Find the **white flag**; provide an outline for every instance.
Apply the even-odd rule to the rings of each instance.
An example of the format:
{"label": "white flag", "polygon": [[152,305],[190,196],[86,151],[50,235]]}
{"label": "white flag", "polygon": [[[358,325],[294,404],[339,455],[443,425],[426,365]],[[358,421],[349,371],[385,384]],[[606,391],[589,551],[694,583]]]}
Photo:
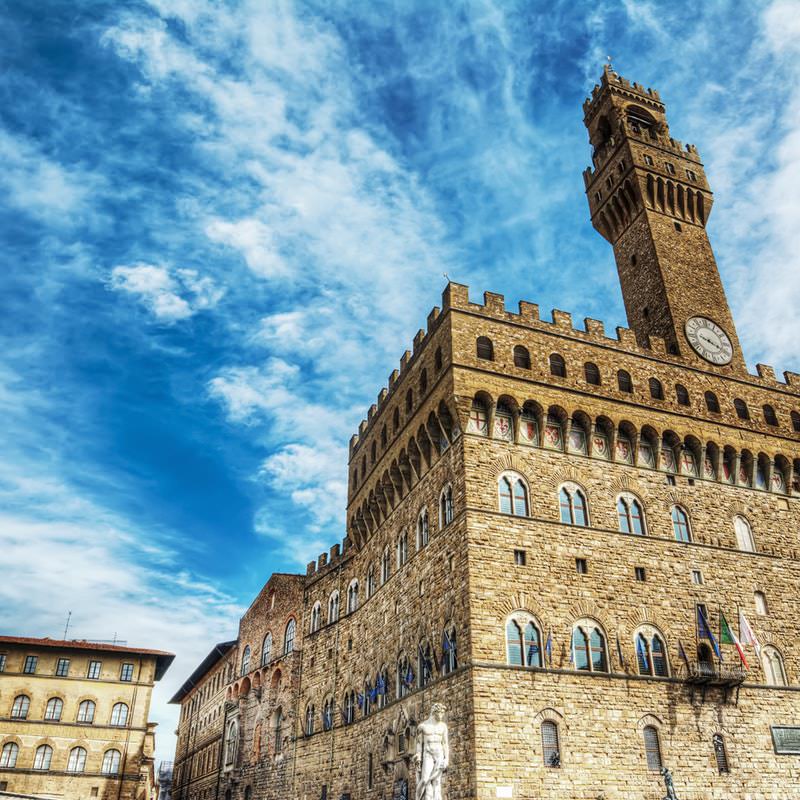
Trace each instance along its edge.
{"label": "white flag", "polygon": [[756,656],[760,659],[761,646],[759,641],[746,618],[743,612],[740,611],[739,618],[740,639],[743,644],[749,644],[753,646],[755,650]]}

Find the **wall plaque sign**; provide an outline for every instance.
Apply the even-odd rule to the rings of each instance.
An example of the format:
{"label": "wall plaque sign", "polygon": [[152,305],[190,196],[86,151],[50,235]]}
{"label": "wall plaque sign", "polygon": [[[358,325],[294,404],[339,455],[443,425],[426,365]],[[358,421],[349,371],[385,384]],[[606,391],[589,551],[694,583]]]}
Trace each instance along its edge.
{"label": "wall plaque sign", "polygon": [[778,754],[791,754],[800,755],[800,727],[784,726],[772,726],[771,729],[775,752]]}

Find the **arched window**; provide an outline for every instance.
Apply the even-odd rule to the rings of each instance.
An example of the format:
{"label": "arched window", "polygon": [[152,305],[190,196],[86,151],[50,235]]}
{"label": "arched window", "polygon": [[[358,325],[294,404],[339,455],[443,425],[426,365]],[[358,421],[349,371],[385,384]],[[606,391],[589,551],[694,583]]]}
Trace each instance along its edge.
{"label": "arched window", "polygon": [[712,741],[717,766],[719,774],[724,774],[730,772],[726,749],[723,736],[719,734],[714,734]]}
{"label": "arched window", "polygon": [[561,355],[557,353],[553,353],[549,357],[550,374],[557,377],[566,378],[567,376],[565,361]]}
{"label": "arched window", "polygon": [[342,711],[342,717],[344,725],[351,725],[355,720],[355,712],[356,704],[355,693],[352,689],[345,692],[343,700]]}
{"label": "arched window", "polygon": [[393,432],[396,433],[398,432],[400,425],[400,415],[399,408],[396,407],[393,412]]}
{"label": "arched window", "polygon": [[59,698],[52,698],[48,700],[45,713],[45,720],[52,721],[57,721],[61,719],[63,708],[63,701]]}
{"label": "arched window", "polygon": [[633,385],[630,373],[625,370],[618,370],[617,377],[618,387],[621,392],[626,393],[633,393]]}
{"label": "arched window", "polygon": [[312,702],[306,707],[305,720],[305,735],[310,736],[314,734],[315,714],[315,708]]}
{"label": "arched window", "polygon": [[584,364],[585,379],[588,385],[601,385],[601,378],[598,366],[592,362],[588,362]]}
{"label": "arched window", "polygon": [[572,643],[572,660],[575,669],[582,671],[601,672],[608,672],[608,666],[605,636],[597,625],[591,620],[586,620],[576,624],[573,630]]}
{"label": "arched window", "polygon": [[562,523],[578,526],[588,526],[588,511],[586,498],[581,489],[576,484],[564,484],[559,491],[560,518]]}
{"label": "arched window", "polygon": [[517,613],[514,618],[509,619],[506,626],[507,659],[509,664],[516,666],[539,667],[544,666],[541,634],[538,627],[531,618]]}
{"label": "arched window", "polygon": [[762,616],[768,615],[768,607],[765,593],[761,591],[754,591],[754,598],[756,613]]}
{"label": "arched window", "polygon": [[19,749],[17,744],[13,742],[7,742],[3,747],[0,756],[0,768],[15,768],[18,757]]}
{"label": "arched window", "polygon": [[381,436],[380,434],[381,444],[381,448],[385,449],[387,442],[387,429],[385,424],[381,430]]}
{"label": "arched window", "polygon": [[649,386],[650,394],[651,398],[660,400],[664,400],[663,388],[661,383],[658,379],[654,378],[649,378]]}
{"label": "arched window", "polygon": [[11,717],[15,719],[26,719],[30,708],[30,699],[25,695],[19,695],[14,699],[12,707]]}
{"label": "arched window", "polygon": [[34,769],[37,770],[45,771],[49,769],[51,764],[53,751],[51,746],[44,744],[36,748],[34,763]]}
{"label": "arched window", "polygon": [[94,718],[95,710],[95,703],[90,700],[85,700],[80,703],[77,716],[77,722],[84,723],[92,723]]}
{"label": "arched window", "polygon": [[326,699],[323,705],[323,731],[329,731],[333,728],[334,712],[334,702],[332,697]]}
{"label": "arched window", "polygon": [[791,419],[792,425],[794,432],[800,432],[800,414],[796,411],[792,411],[790,415]]}
{"label": "arched window", "polygon": [[399,698],[405,697],[410,692],[414,682],[414,676],[410,661],[407,656],[401,656],[397,664],[397,692],[396,696]]}
{"label": "arched window", "polygon": [[317,631],[321,626],[321,603],[318,601],[316,601],[312,609],[311,620],[310,632],[313,633]]}
{"label": "arched window", "polygon": [[370,598],[374,593],[376,589],[375,572],[374,564],[370,564],[368,569],[367,576],[367,598]]}
{"label": "arched window", "polygon": [[375,441],[372,441],[370,449],[370,461],[373,465],[375,463],[377,454],[377,446]]}
{"label": "arched window", "polygon": [[691,542],[691,532],[688,515],[682,507],[676,505],[672,507],[671,515],[674,535],[676,540],[682,542]]}
{"label": "arched window", "polygon": [[476,341],[476,347],[477,357],[480,359],[493,360],[493,345],[491,339],[482,335]]}
{"label": "arched window", "polygon": [[388,544],[384,549],[381,562],[381,585],[386,583],[391,575],[391,552]]}
{"label": "arched window", "polygon": [[408,541],[407,532],[404,530],[399,534],[396,545],[396,558],[397,568],[400,569],[406,564],[408,555]]}
{"label": "arched window", "polygon": [[707,410],[712,413],[720,413],[720,407],[718,399],[715,393],[711,391],[706,391],[704,395]]}
{"label": "arched window", "polygon": [[389,688],[388,667],[383,664],[376,674],[375,691],[377,702],[377,706],[380,710],[385,707],[388,701]]}
{"label": "arched window", "polygon": [[429,540],[429,526],[427,509],[425,508],[421,510],[418,516],[417,523],[417,532],[416,536],[417,540],[416,546],[418,551],[427,545]]}
{"label": "arched window", "polygon": [[418,644],[418,674],[419,688],[424,688],[430,684],[433,679],[434,658],[432,648],[429,641],[423,641]]}
{"label": "arched window", "polygon": [[660,772],[662,765],[661,751],[658,732],[655,726],[649,725],[643,728],[644,741],[646,758],[648,770]]}
{"label": "arched window", "polygon": [[296,625],[295,621],[293,618],[288,621],[285,631],[284,642],[284,656],[294,651],[294,645]]}
{"label": "arched window", "polygon": [[689,393],[685,386],[680,384],[676,384],[675,388],[676,396],[676,400],[679,405],[686,406],[690,406],[690,400]]}
{"label": "arched window", "polygon": [[105,752],[102,763],[102,773],[107,775],[118,774],[120,769],[121,753],[117,749],[112,749]]}
{"label": "arched window", "polygon": [[455,671],[457,667],[457,645],[456,630],[454,625],[446,626],[443,633],[442,648],[442,674],[447,675]]}
{"label": "arched window", "polygon": [[337,622],[339,617],[339,594],[338,590],[334,590],[329,597],[328,608],[328,624]]}
{"label": "arched window", "polygon": [[113,705],[110,723],[113,726],[122,727],[126,726],[128,719],[128,706],[124,703],[117,703]]}
{"label": "arched window", "polygon": [[226,765],[231,765],[235,763],[238,747],[238,726],[235,720],[228,725],[225,747],[225,761]]}
{"label": "arched window", "polygon": [[443,362],[442,352],[441,347],[437,347],[435,352],[434,363],[435,370],[438,374],[442,366]]}
{"label": "arched window", "polygon": [[[263,641],[261,663],[262,666],[266,665],[269,661],[271,656],[272,642],[272,635],[269,631],[265,636]],[[317,629],[321,622],[318,620]]]}
{"label": "arched window", "polygon": [[353,579],[348,587],[347,596],[347,613],[350,614],[354,612],[358,609],[358,591],[359,587],[357,579]]}
{"label": "arched window", "polygon": [[478,434],[484,436],[488,436],[488,417],[486,407],[483,401],[477,398],[473,400],[467,427],[468,432]]}
{"label": "arched window", "polygon": [[734,525],[738,548],[743,551],[748,552],[755,552],[755,546],[752,531],[748,521],[743,517],[739,515],[734,517]]}
{"label": "arched window", "polygon": [[243,652],[242,656],[241,665],[241,670],[240,674],[243,676],[249,672],[251,653],[251,649],[249,645],[246,645]]}
{"label": "arched window", "polygon": [[524,480],[516,473],[503,473],[498,480],[499,506],[500,512],[517,516],[529,516],[528,492]]}
{"label": "arched window", "polygon": [[624,494],[619,496],[617,503],[619,530],[624,533],[630,533],[638,535],[645,535],[645,528],[642,507],[638,499],[632,495],[628,494]]}
{"label": "arched window", "polygon": [[427,392],[428,384],[427,371],[423,368],[420,374],[420,380],[419,384],[420,390],[420,395],[423,396]]}
{"label": "arched window", "polygon": [[74,747],[70,752],[67,768],[67,771],[71,773],[84,773],[86,760],[87,752],[83,747]]}
{"label": "arched window", "polygon": [[749,420],[750,418],[749,410],[744,400],[738,398],[734,400],[734,407],[736,411],[738,418],[744,420]]}
{"label": "arched window", "polygon": [[779,423],[773,406],[767,404],[763,406],[763,412],[765,421],[767,425],[773,426],[777,426]]}
{"label": "arched window", "polygon": [[766,646],[762,648],[761,659],[766,681],[768,685],[779,686],[787,686],[787,681],[782,656],[774,646]]}
{"label": "arched window", "polygon": [[453,518],[453,496],[452,485],[448,484],[443,489],[440,495],[439,510],[439,523],[441,529],[451,523]]}
{"label": "arched window", "polygon": [[282,734],[283,732],[283,715],[282,708],[278,707],[274,713],[274,751],[276,754],[282,752],[283,738]]}
{"label": "arched window", "polygon": [[668,668],[665,644],[659,633],[652,628],[648,627],[637,633],[635,639],[638,670],[640,675],[651,675],[661,677],[668,677],[669,673]]}
{"label": "arched window", "polygon": [[515,366],[521,368],[529,370],[531,367],[531,363],[529,351],[524,346],[516,345],[513,349],[513,361]]}
{"label": "arched window", "polygon": [[558,727],[553,721],[545,720],[541,725],[543,760],[544,766],[550,768],[557,768],[561,766]]}

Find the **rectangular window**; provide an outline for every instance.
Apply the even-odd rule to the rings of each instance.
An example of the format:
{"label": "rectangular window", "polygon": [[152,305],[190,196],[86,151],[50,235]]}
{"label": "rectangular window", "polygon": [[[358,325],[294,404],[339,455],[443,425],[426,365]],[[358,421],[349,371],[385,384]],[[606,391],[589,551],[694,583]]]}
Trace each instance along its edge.
{"label": "rectangular window", "polygon": [[520,566],[524,566],[526,563],[526,550],[514,550],[514,561],[515,565]]}
{"label": "rectangular window", "polygon": [[6,654],[0,654],[0,672],[4,672],[6,668],[6,662],[7,658]]}
{"label": "rectangular window", "polygon": [[131,663],[122,663],[121,669],[120,680],[123,681],[129,682],[133,680],[134,665]]}
{"label": "rectangular window", "polygon": [[576,570],[578,574],[588,574],[588,569],[587,560],[583,558],[576,558],[575,561],[576,566]]}
{"label": "rectangular window", "polygon": [[696,182],[697,180],[697,176],[695,172],[687,169],[686,172],[688,177],[691,181]]}
{"label": "rectangular window", "polygon": [[646,581],[646,571],[644,567],[635,567],[635,577],[637,581],[642,582]]}
{"label": "rectangular window", "polygon": [[702,585],[704,582],[702,572],[699,570],[692,570],[692,583],[698,585]]}
{"label": "rectangular window", "polygon": [[69,674],[69,670],[70,660],[66,658],[59,658],[57,662],[55,675],[61,677],[67,677]]}
{"label": "rectangular window", "polygon": [[374,784],[373,765],[373,754],[369,752],[368,756],[367,771],[367,788],[372,789]]}
{"label": "rectangular window", "polygon": [[23,671],[26,674],[35,674],[38,662],[38,657],[28,655],[25,659]]}
{"label": "rectangular window", "polygon": [[669,162],[666,162],[665,164],[667,172],[672,175],[676,174],[675,173],[675,168],[673,164]]}
{"label": "rectangular window", "polygon": [[87,678],[92,679],[99,679],[101,671],[101,662],[93,660],[89,662],[87,673]]}
{"label": "rectangular window", "polygon": [[645,153],[644,158],[645,163],[649,166],[653,166],[654,162],[651,156],[646,154]]}
{"label": "rectangular window", "polygon": [[667,475],[666,478],[666,484],[671,486],[675,486],[676,485],[676,481],[675,476],[671,475]]}

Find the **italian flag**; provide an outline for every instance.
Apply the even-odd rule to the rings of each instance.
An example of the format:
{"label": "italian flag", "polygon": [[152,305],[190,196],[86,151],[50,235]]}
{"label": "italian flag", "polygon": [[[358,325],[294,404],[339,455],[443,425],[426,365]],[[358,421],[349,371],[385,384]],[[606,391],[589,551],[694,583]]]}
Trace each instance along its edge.
{"label": "italian flag", "polygon": [[740,658],[746,669],[749,669],[743,649],[740,641],[733,629],[729,625],[723,613],[720,613],[720,642],[723,643],[733,644],[737,650]]}

